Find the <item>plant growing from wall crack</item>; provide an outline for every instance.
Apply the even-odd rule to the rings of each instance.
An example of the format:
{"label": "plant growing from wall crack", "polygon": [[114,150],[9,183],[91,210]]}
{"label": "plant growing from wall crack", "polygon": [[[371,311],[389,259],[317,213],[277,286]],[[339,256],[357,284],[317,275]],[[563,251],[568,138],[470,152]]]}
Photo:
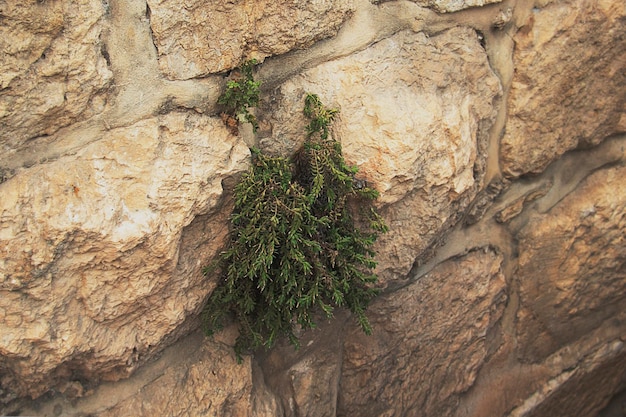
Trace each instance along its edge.
{"label": "plant growing from wall crack", "polygon": [[[378,277],[372,272],[376,265],[372,246],[379,234],[388,230],[382,219],[370,204],[362,203],[376,199],[378,193],[356,178],[357,168],[347,165],[343,157],[340,143],[330,137],[329,128],[338,111],[326,108],[316,95],[308,94],[305,100],[304,114],[310,119],[305,143],[292,159],[268,156],[252,148],[252,167],[235,187],[235,206],[232,216],[229,242],[218,263],[221,279],[202,312],[203,327],[208,334],[220,329],[226,316],[233,315],[238,322],[240,333],[235,346],[237,356],[261,346],[270,347],[281,337],[285,337],[298,348],[297,328],[315,328],[314,313],[320,311],[330,318],[336,306],[344,306],[352,311],[364,332],[369,334],[372,330],[364,312],[377,291],[372,285]],[[369,223],[367,232],[355,225],[355,200],[369,209],[361,213]]]}
{"label": "plant growing from wall crack", "polygon": [[243,123],[247,122],[251,123],[254,131],[259,127],[256,118],[248,109],[257,106],[259,101],[259,88],[261,83],[254,80],[253,73],[253,69],[257,62],[254,58],[245,62],[238,68],[233,71],[232,79],[227,82],[226,90],[218,99],[218,104],[224,107],[221,113],[222,119],[235,135],[238,133],[238,123]]}

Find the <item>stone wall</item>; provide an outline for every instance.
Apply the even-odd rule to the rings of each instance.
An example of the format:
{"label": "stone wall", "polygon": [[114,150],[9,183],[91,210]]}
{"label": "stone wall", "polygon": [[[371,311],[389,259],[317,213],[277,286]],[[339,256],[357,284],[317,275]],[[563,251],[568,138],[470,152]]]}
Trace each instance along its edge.
{"label": "stone wall", "polygon": [[[432,0],[396,1],[352,0],[281,1],[235,0],[29,0],[0,2],[0,382],[0,414],[52,415],[285,416],[495,416],[615,416],[626,388],[626,6],[622,0]],[[325,104],[342,110],[332,134],[341,141],[346,158],[381,194],[378,205],[391,230],[377,244],[381,294],[367,310],[375,332],[366,337],[345,311],[304,335],[300,351],[283,344],[237,363],[231,349],[237,330],[232,326],[212,339],[199,335],[197,315],[218,279],[201,273],[226,241],[233,185],[250,164],[248,146],[255,144],[268,153],[291,155],[304,140],[303,97],[308,92],[317,93]],[[256,111],[260,130],[241,129],[237,137],[221,123],[216,103],[229,71],[250,57],[260,61],[255,77],[262,82],[262,100]]]}

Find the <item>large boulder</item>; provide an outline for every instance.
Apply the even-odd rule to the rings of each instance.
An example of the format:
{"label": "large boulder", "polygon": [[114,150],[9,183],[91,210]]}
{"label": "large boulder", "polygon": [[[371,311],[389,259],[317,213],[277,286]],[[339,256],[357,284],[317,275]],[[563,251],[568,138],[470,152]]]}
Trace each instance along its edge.
{"label": "large boulder", "polygon": [[[148,119],[131,126],[112,130],[75,154],[21,172],[0,185],[0,320],[3,326],[0,341],[0,391],[3,400],[29,395],[36,398],[61,380],[84,380],[92,383],[101,379],[116,379],[128,375],[145,356],[164,346],[191,314],[195,315],[214,285],[203,277],[201,270],[218,250],[226,235],[228,209],[225,205],[224,183],[248,167],[248,148],[231,135],[219,119],[188,113],[173,113]],[[209,213],[200,222],[193,220]]]}

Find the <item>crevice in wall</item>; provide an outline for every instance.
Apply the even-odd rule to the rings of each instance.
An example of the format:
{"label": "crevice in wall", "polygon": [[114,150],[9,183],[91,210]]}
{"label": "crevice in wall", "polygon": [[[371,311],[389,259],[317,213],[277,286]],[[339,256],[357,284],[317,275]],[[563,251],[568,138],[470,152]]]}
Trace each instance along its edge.
{"label": "crevice in wall", "polygon": [[157,58],[157,63],[158,61],[158,47],[156,43],[154,34],[151,23],[151,14],[152,14],[149,3],[146,0],[145,19],[147,22],[147,27],[149,34],[150,40],[151,38],[154,53]]}
{"label": "crevice in wall", "polygon": [[337,35],[333,38],[320,41],[305,51],[301,50],[293,51],[283,55],[268,58],[259,70],[259,77],[263,82],[263,88],[269,91],[296,74],[319,64],[349,55],[360,51],[383,39],[387,38],[403,30],[409,29],[415,32],[423,31],[433,34],[454,26],[454,22],[447,18],[441,18],[432,10],[420,7],[413,3],[405,2],[391,2],[373,6],[368,0],[360,0],[361,4],[354,15],[344,24]]}

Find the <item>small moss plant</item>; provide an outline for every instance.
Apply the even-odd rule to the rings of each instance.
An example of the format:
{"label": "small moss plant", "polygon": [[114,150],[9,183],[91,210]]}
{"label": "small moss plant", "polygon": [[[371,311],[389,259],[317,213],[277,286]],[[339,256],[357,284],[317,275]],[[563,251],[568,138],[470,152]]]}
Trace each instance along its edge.
{"label": "small moss plant", "polygon": [[222,106],[224,110],[221,114],[223,121],[231,130],[234,134],[238,133],[237,123],[243,123],[248,122],[252,124],[253,130],[256,132],[258,125],[256,118],[248,109],[257,106],[259,101],[259,88],[261,83],[254,80],[253,73],[253,69],[257,62],[254,58],[245,62],[238,68],[233,71],[232,79],[227,82],[226,90],[218,99],[218,104]]}
{"label": "small moss plant", "polygon": [[[336,306],[344,306],[352,311],[364,332],[368,334],[372,331],[364,311],[377,292],[372,286],[378,277],[372,272],[376,265],[372,246],[378,235],[388,229],[371,204],[361,204],[376,198],[379,194],[354,178],[358,168],[347,165],[343,158],[340,144],[329,136],[329,128],[338,110],[325,108],[316,95],[308,94],[305,100],[304,114],[310,119],[305,143],[293,159],[267,156],[252,148],[252,168],[234,188],[235,205],[231,220],[230,240],[227,249],[222,253],[217,270],[222,274],[221,281],[210,297],[202,313],[203,328],[209,335],[222,328],[224,318],[232,314],[238,323],[240,332],[234,349],[240,361],[242,354],[262,346],[269,348],[281,337],[286,337],[297,349],[298,345],[297,329],[315,328],[314,314],[321,311],[330,319]],[[354,217],[358,212],[353,208],[358,205],[369,209],[362,213],[369,224],[368,232],[356,227]]]}

